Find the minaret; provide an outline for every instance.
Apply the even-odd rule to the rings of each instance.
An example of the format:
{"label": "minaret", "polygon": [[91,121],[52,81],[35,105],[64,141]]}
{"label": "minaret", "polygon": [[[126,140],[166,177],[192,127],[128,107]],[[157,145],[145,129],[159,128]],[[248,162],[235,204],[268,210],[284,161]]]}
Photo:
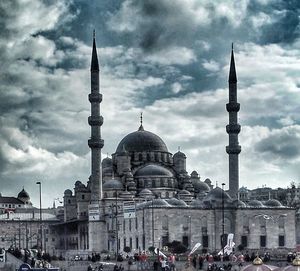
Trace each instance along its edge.
{"label": "minaret", "polygon": [[102,95],[99,91],[99,67],[96,47],[95,36],[95,30],[93,36],[93,44],[91,66],[91,92],[89,95],[89,100],[91,104],[91,115],[88,119],[88,122],[91,127],[91,137],[88,141],[88,144],[91,149],[91,203],[97,204],[102,198],[102,184],[101,161],[101,150],[104,145],[104,140],[101,139],[101,127],[103,123],[103,118],[100,114],[100,104],[102,100]]}
{"label": "minaret", "polygon": [[232,198],[237,198],[239,186],[239,160],[238,156],[241,151],[241,147],[238,140],[238,135],[240,132],[241,127],[238,123],[238,112],[240,108],[240,104],[237,101],[237,79],[236,74],[234,56],[233,49],[233,45],[232,43],[231,61],[230,65],[229,78],[229,103],[226,104],[226,108],[229,113],[229,125],[226,126],[226,130],[229,135],[229,144],[226,148],[226,151],[229,155],[229,193]]}

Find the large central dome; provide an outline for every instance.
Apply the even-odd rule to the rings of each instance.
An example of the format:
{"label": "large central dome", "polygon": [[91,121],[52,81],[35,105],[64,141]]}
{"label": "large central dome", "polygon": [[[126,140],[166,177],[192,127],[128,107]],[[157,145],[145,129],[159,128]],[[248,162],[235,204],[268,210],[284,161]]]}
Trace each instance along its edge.
{"label": "large central dome", "polygon": [[166,145],[161,138],[153,133],[144,130],[142,125],[141,125],[138,131],[129,134],[124,137],[118,145],[117,150],[116,148],[116,153],[120,153],[125,150],[129,152],[168,152],[167,146]]}

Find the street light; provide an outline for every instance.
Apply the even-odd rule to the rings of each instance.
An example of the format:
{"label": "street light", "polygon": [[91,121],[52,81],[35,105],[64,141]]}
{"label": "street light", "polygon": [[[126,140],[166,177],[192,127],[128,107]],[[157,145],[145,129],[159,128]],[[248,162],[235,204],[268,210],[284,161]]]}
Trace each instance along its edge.
{"label": "street light", "polygon": [[41,193],[41,182],[39,181],[35,183],[38,185],[39,185],[39,189],[40,203],[40,211],[39,209],[40,213],[40,239],[41,251],[43,251],[43,247],[42,234],[42,202],[41,198],[42,200]]}
{"label": "street light", "polygon": [[223,243],[225,243],[224,240],[225,224],[224,208],[224,189],[225,183],[222,183],[222,239],[221,237],[222,244],[223,260],[224,258],[224,248],[225,244]]}

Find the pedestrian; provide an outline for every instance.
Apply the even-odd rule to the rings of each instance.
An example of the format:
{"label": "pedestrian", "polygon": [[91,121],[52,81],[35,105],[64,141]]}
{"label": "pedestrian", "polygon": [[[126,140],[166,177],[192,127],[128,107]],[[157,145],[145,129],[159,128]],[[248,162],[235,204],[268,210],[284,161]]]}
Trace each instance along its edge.
{"label": "pedestrian", "polygon": [[202,270],[203,267],[204,257],[203,258],[200,254],[198,261],[199,265],[199,270]]}
{"label": "pedestrian", "polygon": [[155,261],[153,263],[153,269],[154,271],[158,271],[159,263],[156,258]]}
{"label": "pedestrian", "polygon": [[88,271],[92,271],[93,269],[91,265],[92,264],[89,264],[87,270]]}

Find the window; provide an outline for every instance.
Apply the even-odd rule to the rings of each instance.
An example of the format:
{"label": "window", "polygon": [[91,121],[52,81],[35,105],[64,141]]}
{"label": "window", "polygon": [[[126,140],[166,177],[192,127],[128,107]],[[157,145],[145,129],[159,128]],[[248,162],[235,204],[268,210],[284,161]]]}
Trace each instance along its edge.
{"label": "window", "polygon": [[85,195],[83,193],[82,195],[82,200],[86,199],[85,198]]}
{"label": "window", "polygon": [[124,244],[123,246],[125,249],[126,245],[126,239],[125,237],[123,241],[124,241],[123,245]]}
{"label": "window", "polygon": [[204,248],[207,248],[209,246],[209,242],[208,235],[203,235],[202,238],[202,243]]}
{"label": "window", "polygon": [[278,225],[280,229],[284,229],[285,219],[283,216],[280,216],[278,221]]}
{"label": "window", "polygon": [[55,242],[55,238],[52,238],[52,242]]}
{"label": "window", "polygon": [[139,239],[140,238],[136,237],[136,249],[140,248],[139,247]]}
{"label": "window", "polygon": [[188,236],[183,236],[182,239],[182,244],[187,247],[189,247],[189,240]]}
{"label": "window", "polygon": [[125,234],[126,226],[126,222],[124,218],[123,223],[123,231]]}
{"label": "window", "polygon": [[132,237],[130,237],[129,242],[129,247],[132,248]]}
{"label": "window", "polygon": [[138,229],[138,219],[139,218],[135,217],[135,228]]}
{"label": "window", "polygon": [[248,243],[247,236],[243,235],[245,236],[241,236],[241,243],[243,247],[247,247],[248,245]]}
{"label": "window", "polygon": [[264,235],[260,236],[260,247],[266,247],[266,237],[267,236]]}
{"label": "window", "polygon": [[131,226],[132,222],[130,218],[129,220],[129,231],[131,231],[131,228],[132,224]]}
{"label": "window", "polygon": [[280,235],[279,238],[279,246],[281,247],[285,246],[285,236],[284,235]]}

